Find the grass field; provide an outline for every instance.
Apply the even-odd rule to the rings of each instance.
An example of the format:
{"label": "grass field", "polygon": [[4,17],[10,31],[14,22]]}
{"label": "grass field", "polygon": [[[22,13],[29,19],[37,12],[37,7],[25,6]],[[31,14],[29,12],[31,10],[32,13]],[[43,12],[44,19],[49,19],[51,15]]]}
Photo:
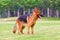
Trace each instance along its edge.
{"label": "grass field", "polygon": [[14,34],[12,33],[13,27],[15,23],[15,21],[9,21],[5,22],[4,20],[4,22],[0,22],[0,40],[60,40],[60,21],[58,20],[50,20],[52,21],[48,20],[50,21],[46,20],[38,20],[35,26],[34,30],[34,32],[35,30],[34,35],[29,34],[31,35],[27,35],[27,26],[24,30],[24,34],[20,35],[18,35],[17,31],[16,34]]}

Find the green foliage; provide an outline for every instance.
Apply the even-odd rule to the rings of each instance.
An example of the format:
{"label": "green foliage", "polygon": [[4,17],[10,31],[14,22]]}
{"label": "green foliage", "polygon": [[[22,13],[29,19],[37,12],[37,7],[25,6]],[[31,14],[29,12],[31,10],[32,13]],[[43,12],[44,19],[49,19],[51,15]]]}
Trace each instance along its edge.
{"label": "green foliage", "polygon": [[53,9],[60,9],[60,0],[48,0],[48,3],[51,5],[49,7]]}
{"label": "green foliage", "polygon": [[0,0],[0,8],[12,7],[13,9],[16,5],[19,9],[19,7],[26,7],[24,6],[28,7],[32,7],[36,6],[47,7],[59,9],[60,5],[59,7],[60,3],[60,0]]}
{"label": "green foliage", "polygon": [[8,9],[15,10],[16,10],[20,8],[29,7],[29,8],[37,6],[43,8],[47,8],[48,7],[52,9],[56,9],[60,10],[60,0],[0,0],[0,11]]}

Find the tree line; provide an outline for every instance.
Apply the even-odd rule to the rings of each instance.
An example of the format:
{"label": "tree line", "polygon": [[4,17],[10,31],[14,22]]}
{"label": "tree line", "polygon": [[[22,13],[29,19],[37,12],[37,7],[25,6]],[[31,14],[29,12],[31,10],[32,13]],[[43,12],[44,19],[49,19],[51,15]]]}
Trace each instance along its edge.
{"label": "tree line", "polygon": [[[39,7],[43,14],[48,17],[54,16],[55,17],[55,14],[56,14],[56,17],[59,17],[60,16],[60,12],[59,11],[60,11],[60,0],[0,0],[0,17],[11,17],[11,16],[20,16],[20,15],[23,15],[27,13],[29,13],[33,11],[33,9],[36,6]],[[55,11],[54,10],[55,10]],[[55,13],[54,13],[55,12]]]}

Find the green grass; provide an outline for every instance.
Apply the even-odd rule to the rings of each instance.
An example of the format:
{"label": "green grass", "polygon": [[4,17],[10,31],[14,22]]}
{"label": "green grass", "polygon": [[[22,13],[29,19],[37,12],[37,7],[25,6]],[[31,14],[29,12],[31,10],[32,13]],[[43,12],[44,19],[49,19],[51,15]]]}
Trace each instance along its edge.
{"label": "green grass", "polygon": [[53,20],[54,21],[58,21],[56,20],[60,21],[60,18],[56,18],[52,17],[53,18],[49,17],[45,18],[47,17],[42,18],[45,20],[52,21]]}
{"label": "green grass", "polygon": [[50,21],[46,20],[48,21],[42,20],[44,21],[40,20],[41,21],[38,20],[35,26],[34,31],[34,35],[30,35],[32,34],[28,35],[27,32],[27,26],[24,30],[24,34],[20,35],[18,35],[17,31],[16,34],[14,34],[12,33],[13,27],[15,23],[16,22],[10,22],[12,21],[8,22],[0,22],[0,40],[60,40],[60,21],[56,20],[57,21],[53,20],[55,21]]}

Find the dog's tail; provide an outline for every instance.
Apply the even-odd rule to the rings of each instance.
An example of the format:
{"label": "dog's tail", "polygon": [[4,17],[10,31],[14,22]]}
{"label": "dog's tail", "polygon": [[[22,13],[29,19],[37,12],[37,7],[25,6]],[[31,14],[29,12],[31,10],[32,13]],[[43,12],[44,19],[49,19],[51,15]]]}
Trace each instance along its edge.
{"label": "dog's tail", "polygon": [[17,24],[15,24],[13,28],[13,33],[15,34],[17,30]]}

